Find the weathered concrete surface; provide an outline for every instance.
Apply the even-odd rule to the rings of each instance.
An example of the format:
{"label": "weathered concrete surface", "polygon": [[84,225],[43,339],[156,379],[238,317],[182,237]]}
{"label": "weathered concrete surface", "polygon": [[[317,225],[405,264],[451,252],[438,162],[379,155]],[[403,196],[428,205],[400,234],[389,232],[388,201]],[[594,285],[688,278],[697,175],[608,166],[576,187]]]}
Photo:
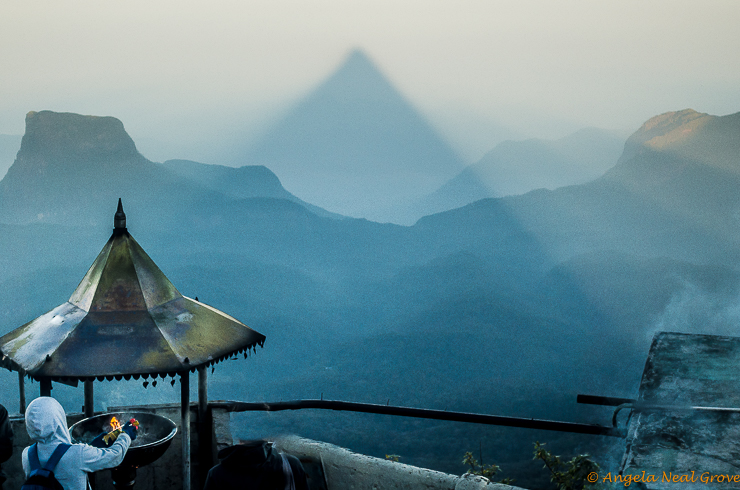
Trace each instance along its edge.
{"label": "weathered concrete surface", "polygon": [[[740,413],[713,411],[658,411],[635,413],[630,422],[622,471],[624,475],[641,475],[644,470],[647,479],[654,478],[645,485],[649,489],[675,489],[677,484],[683,489],[704,489],[713,484],[702,481],[702,475],[707,478],[740,475]],[[740,407],[740,338],[731,337],[660,332],[655,336],[646,363],[639,391],[639,401],[652,404],[682,407],[696,406],[734,408]],[[739,476],[735,482],[713,483],[725,489],[739,489]]]}
{"label": "weathered concrete surface", "polygon": [[275,443],[276,447],[300,458],[315,459],[321,463],[326,480],[328,490],[374,490],[378,489],[431,490],[515,490],[519,487],[491,483],[485,478],[468,475],[462,477],[359,454],[331,444],[309,440],[294,436],[286,436],[277,439]]}

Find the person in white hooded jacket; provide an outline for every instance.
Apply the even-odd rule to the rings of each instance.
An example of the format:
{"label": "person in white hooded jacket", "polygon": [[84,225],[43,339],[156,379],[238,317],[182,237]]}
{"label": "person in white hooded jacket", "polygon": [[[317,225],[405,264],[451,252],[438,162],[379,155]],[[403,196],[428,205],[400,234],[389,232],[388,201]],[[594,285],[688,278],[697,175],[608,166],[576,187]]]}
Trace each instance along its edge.
{"label": "person in white hooded jacket", "polygon": [[[122,461],[131,442],[131,438],[123,431],[109,448],[101,449],[85,444],[73,444],[67,425],[66,415],[63,408],[53,397],[40,397],[33,400],[27,407],[25,416],[26,428],[31,439],[37,442],[38,457],[42,466],[48,461],[57,446],[61,443],[72,444],[57,465],[54,471],[55,476],[65,490],[84,490],[88,488],[87,479],[87,473],[118,466]],[[31,469],[28,458],[29,447],[24,449],[22,456],[22,465],[26,478],[30,476]]]}

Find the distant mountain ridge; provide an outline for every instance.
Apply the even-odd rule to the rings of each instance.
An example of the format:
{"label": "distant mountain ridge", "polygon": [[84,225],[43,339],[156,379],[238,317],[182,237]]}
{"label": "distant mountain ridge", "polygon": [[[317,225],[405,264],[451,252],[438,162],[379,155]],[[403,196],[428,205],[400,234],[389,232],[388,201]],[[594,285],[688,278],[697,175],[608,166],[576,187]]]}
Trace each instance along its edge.
{"label": "distant mountain ridge", "polygon": [[[625,161],[631,159],[644,147],[651,147],[657,150],[671,139],[677,140],[691,131],[693,127],[699,126],[713,117],[690,109],[665,113],[651,118],[629,137],[625,145],[625,149],[619,161]],[[680,129],[679,133],[675,132]]]}
{"label": "distant mountain ridge", "polygon": [[740,240],[738,233],[738,217],[740,210],[740,113],[724,116],[713,116],[688,109],[683,111],[668,113],[649,120],[627,141],[624,154],[618,164],[603,176],[604,182],[619,186],[631,197],[651,204],[703,231],[708,239],[712,237],[719,244],[737,244]]}
{"label": "distant mountain ridge", "polygon": [[305,207],[316,214],[325,217],[342,218],[342,216],[305,202],[285,190],[277,176],[265,166],[245,166],[237,168],[218,165],[207,164],[186,160],[169,160],[161,164],[166,168],[192,181],[230,197],[237,199],[262,198],[266,197],[289,200]]}
{"label": "distant mountain ridge", "polygon": [[413,222],[408,216],[401,216],[397,210],[415,198],[432,191],[461,169],[461,161],[452,149],[402,95],[393,86],[366,55],[360,51],[353,51],[333,74],[303,99],[260,141],[248,151],[243,161],[253,165],[263,165],[276,172],[289,190],[303,199],[335,212],[378,221]]}
{"label": "distant mountain ridge", "polygon": [[426,214],[457,208],[480,199],[523,194],[532,190],[542,188],[551,190],[568,185],[582,184],[599,177],[616,164],[624,148],[624,138],[612,132],[595,128],[586,128],[566,137],[556,140],[531,139],[522,141],[506,141],[499,144],[479,161],[465,168],[462,172],[431,194],[419,201],[418,208]]}
{"label": "distant mountain ridge", "polygon": [[[84,116],[77,114],[43,111],[27,113],[26,131],[15,161],[0,183],[0,223],[54,223],[78,225],[109,222],[109,205],[121,197],[129,210],[142,209],[156,222],[163,220],[179,220],[178,216],[196,210],[208,213],[210,208],[229,208],[229,201],[256,198],[286,199],[298,203],[302,202],[282,188],[276,176],[266,169],[226,169],[227,176],[217,176],[218,168],[196,163],[190,164],[189,177],[181,175],[188,164],[166,166],[149,161],[137,151],[136,146],[118,119],[111,117]],[[207,184],[218,185],[220,179],[230,185],[224,193]],[[209,181],[207,175],[216,176]]]}
{"label": "distant mountain ridge", "polygon": [[650,119],[628,139],[625,145],[625,151],[618,163],[623,163],[645,152],[663,152],[682,159],[688,159],[733,173],[740,171],[738,160],[740,153],[740,113],[723,116],[715,116],[687,109],[686,110],[666,113]]}
{"label": "distant mountain ridge", "polygon": [[122,197],[129,207],[147,206],[153,217],[176,214],[174,194],[191,201],[214,199],[208,190],[202,189],[142,156],[118,119],[47,111],[27,113],[26,130],[17,157],[0,184],[0,221],[8,223],[60,223],[71,224],[108,222],[107,204]]}
{"label": "distant mountain ridge", "polygon": [[[405,244],[408,254],[425,250],[421,256],[438,254],[435,250],[481,250],[484,244],[501,243],[506,256],[534,249],[519,242],[523,238],[539,240],[554,263],[584,251],[607,248],[635,250],[638,243],[642,254],[659,254],[683,260],[688,258],[671,250],[687,250],[688,244],[702,254],[708,253],[701,247],[710,236],[723,236],[712,249],[729,250],[738,237],[733,221],[739,205],[737,137],[740,132],[740,114],[720,117],[681,112],[649,121],[629,139],[625,153],[628,157],[601,178],[586,184],[498,199],[486,199],[458,209],[425,217],[406,234],[394,228],[364,227],[352,220],[342,225],[316,222],[308,228],[315,234],[325,230],[340,237],[343,228],[356,230],[333,244],[340,248],[357,246],[347,241],[362,228],[384,231],[376,237],[361,236],[368,253],[379,253],[390,258],[388,250],[378,250],[386,232],[397,235],[396,242]],[[186,212],[203,222],[225,223],[242,213],[254,212],[253,224],[269,209],[291,216],[306,204],[290,196],[268,169],[257,167],[230,168],[187,162],[156,164],[141,156],[118,120],[44,111],[27,115],[28,130],[17,159],[0,185],[0,223],[109,223],[109,203],[122,196],[128,208],[138,208],[154,222],[179,219]],[[669,137],[670,141],[656,150],[656,143]],[[277,205],[284,200],[293,201],[291,206]],[[682,235],[685,244],[675,243]]]}
{"label": "distant mountain ridge", "polygon": [[740,229],[736,224],[740,208],[740,152],[736,152],[740,135],[740,113],[721,117],[694,114],[688,110],[658,116],[656,121],[650,120],[628,140],[624,157],[600,178],[585,184],[551,190],[537,190],[523,195],[483,200],[461,208],[422,218],[419,225],[441,220],[459,227],[472,227],[472,215],[500,216],[502,208],[506,210],[507,220],[532,233],[556,262],[596,250],[621,250],[648,257],[660,256],[700,263],[735,259],[739,253]]}

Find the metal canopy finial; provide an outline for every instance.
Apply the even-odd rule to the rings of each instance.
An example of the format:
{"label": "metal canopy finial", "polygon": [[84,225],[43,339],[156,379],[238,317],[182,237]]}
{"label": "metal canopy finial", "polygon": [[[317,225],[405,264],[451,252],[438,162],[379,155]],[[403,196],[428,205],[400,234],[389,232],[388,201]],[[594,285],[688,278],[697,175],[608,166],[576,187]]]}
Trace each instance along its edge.
{"label": "metal canopy finial", "polygon": [[114,217],[114,229],[121,229],[126,230],[126,216],[123,210],[121,198],[119,197],[117,210]]}

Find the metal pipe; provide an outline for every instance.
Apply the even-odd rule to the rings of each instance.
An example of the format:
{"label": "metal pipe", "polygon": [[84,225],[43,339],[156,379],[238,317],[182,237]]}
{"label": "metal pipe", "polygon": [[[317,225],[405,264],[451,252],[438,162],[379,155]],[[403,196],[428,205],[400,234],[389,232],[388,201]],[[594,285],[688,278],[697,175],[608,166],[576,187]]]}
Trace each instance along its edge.
{"label": "metal pipe", "polygon": [[19,412],[21,415],[25,414],[26,405],[25,394],[25,373],[23,369],[19,368],[18,372],[19,384],[19,391],[20,407]]}
{"label": "metal pipe", "polygon": [[370,413],[421,418],[484,424],[577,433],[621,437],[625,437],[625,430],[593,424],[586,424],[526,418],[469,413],[372,404],[327,400],[321,400],[300,400],[281,402],[273,402],[251,403],[235,401],[215,401],[210,403],[211,407],[222,408],[232,412],[255,411],[272,411],[310,409],[321,409]]}
{"label": "metal pipe", "polygon": [[182,436],[181,440],[182,444],[182,490],[191,490],[191,485],[190,436],[190,404],[189,381],[189,371],[185,371],[180,374],[181,394],[181,420]]}
{"label": "metal pipe", "polygon": [[634,403],[637,401],[635,399],[612,397],[599,396],[579,394],[577,396],[577,403],[586,404],[608,406],[617,406],[622,405],[628,403]]}
{"label": "metal pipe", "polygon": [[91,379],[90,381],[86,380],[84,383],[84,412],[85,418],[93,417],[94,413],[94,397],[93,382]]}

